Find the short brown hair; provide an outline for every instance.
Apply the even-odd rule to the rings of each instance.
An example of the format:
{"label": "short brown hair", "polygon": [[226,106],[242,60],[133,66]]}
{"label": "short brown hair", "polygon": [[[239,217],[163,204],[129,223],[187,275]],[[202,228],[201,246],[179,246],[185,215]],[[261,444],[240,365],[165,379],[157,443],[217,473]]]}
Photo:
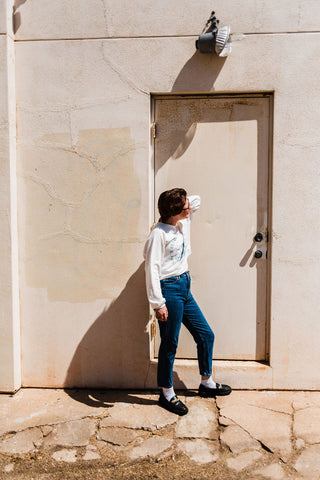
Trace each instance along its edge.
{"label": "short brown hair", "polygon": [[180,214],[182,211],[186,202],[187,193],[185,189],[181,188],[173,188],[173,189],[162,192],[159,197],[158,202],[158,208],[160,215],[160,221],[164,223],[172,216]]}

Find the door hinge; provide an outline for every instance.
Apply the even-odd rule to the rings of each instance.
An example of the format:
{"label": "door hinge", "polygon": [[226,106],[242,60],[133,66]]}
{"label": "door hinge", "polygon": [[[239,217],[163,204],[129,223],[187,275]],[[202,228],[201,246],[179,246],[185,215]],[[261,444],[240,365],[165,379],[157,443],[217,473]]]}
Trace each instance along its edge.
{"label": "door hinge", "polygon": [[154,122],[151,127],[151,130],[152,138],[155,139],[157,134],[157,130],[156,123]]}

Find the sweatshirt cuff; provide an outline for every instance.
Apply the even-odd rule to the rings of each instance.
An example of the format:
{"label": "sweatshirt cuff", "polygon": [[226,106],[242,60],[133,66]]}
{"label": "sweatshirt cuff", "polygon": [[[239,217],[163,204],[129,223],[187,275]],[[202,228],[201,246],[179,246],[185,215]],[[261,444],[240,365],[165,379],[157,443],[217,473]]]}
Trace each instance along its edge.
{"label": "sweatshirt cuff", "polygon": [[166,304],[166,302],[164,302],[159,306],[155,306],[154,305],[153,310],[157,310],[165,306]]}

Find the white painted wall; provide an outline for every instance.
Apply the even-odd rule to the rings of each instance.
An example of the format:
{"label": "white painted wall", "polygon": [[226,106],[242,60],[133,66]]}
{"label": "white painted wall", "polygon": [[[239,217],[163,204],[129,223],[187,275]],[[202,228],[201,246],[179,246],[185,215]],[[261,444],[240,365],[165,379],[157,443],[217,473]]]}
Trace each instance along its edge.
{"label": "white painted wall", "polygon": [[[212,9],[212,2],[163,2],[157,7],[150,1],[41,1],[29,0],[16,3],[15,25],[17,136],[22,362],[22,385],[29,386],[155,387],[155,362],[150,360],[149,311],[144,291],[142,248],[149,230],[151,213],[152,165],[150,158],[150,92],[241,92],[274,91],[274,130],[272,208],[271,348],[270,366],[250,362],[215,362],[217,378],[230,383],[235,388],[320,388],[319,312],[320,246],[320,174],[318,133],[319,117],[319,6],[317,1],[282,1],[216,2],[215,8],[222,25],[230,23],[233,32],[240,34],[234,42],[232,54],[225,60],[196,53],[194,43]],[[16,149],[8,147],[9,138],[14,139],[14,130],[9,131],[8,108],[15,99],[5,80],[7,75],[2,61],[0,72],[3,84],[1,106],[4,117],[1,150],[7,170],[1,180],[1,211],[14,211],[14,185],[8,193],[8,164]],[[13,288],[2,289],[4,312],[1,326],[9,352],[5,358],[18,354],[17,316],[12,309]],[[12,269],[11,251],[17,259],[14,235],[10,246],[8,227],[0,237],[4,259],[1,281],[6,282]],[[198,384],[195,362],[177,361],[176,375],[185,386],[194,387]],[[12,359],[8,369],[0,368],[0,388],[6,390],[16,383]],[[6,52],[9,39],[0,16],[2,52]]]}

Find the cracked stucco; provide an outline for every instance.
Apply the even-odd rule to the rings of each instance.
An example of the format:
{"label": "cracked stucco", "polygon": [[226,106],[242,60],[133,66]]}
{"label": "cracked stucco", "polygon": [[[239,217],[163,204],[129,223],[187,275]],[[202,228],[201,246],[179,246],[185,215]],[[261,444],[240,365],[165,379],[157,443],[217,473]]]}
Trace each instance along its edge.
{"label": "cracked stucco", "polygon": [[27,284],[32,287],[47,288],[49,300],[87,301],[108,296],[108,283],[114,283],[116,273],[115,269],[120,255],[125,259],[131,244],[134,246],[138,236],[137,224],[139,220],[140,200],[141,196],[139,178],[135,172],[133,160],[136,149],[128,128],[84,130],[78,132],[76,144],[72,147],[61,147],[67,140],[67,134],[57,134],[45,135],[38,140],[38,147],[34,154],[32,161],[25,165],[23,174],[26,187],[26,243],[25,247]]}

